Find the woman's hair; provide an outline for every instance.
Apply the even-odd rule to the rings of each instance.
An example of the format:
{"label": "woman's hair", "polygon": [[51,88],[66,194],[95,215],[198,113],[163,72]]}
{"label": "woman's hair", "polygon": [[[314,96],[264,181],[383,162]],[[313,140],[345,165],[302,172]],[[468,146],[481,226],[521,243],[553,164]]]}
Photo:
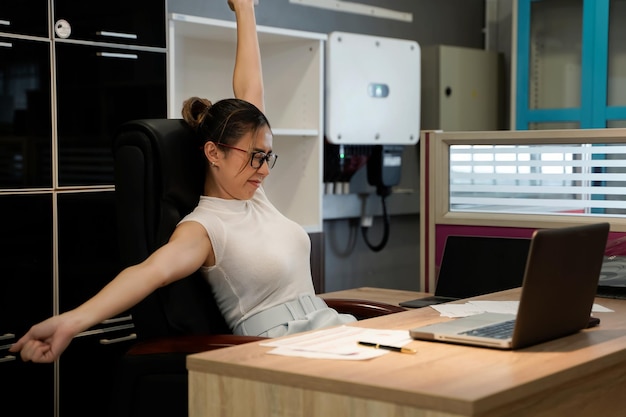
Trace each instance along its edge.
{"label": "woman's hair", "polygon": [[231,145],[235,143],[248,132],[254,132],[264,126],[271,128],[268,120],[262,112],[254,105],[244,100],[231,98],[221,100],[213,104],[209,100],[192,96],[183,103],[182,115],[187,124],[197,132],[202,145],[209,141]]}

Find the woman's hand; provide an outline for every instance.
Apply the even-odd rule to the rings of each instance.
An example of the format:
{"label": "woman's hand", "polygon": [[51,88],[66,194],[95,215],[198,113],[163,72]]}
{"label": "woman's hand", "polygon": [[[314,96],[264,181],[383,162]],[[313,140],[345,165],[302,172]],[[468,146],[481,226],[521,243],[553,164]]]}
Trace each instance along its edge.
{"label": "woman's hand", "polygon": [[19,352],[23,361],[30,361],[38,363],[50,363],[55,361],[67,347],[76,333],[70,329],[73,327],[69,325],[70,320],[68,315],[61,315],[59,316],[54,316],[34,326],[9,349],[9,351],[15,353]]}
{"label": "woman's hand", "polygon": [[251,4],[253,5],[258,4],[258,0],[228,0],[228,4],[231,10],[233,11],[237,10],[237,6],[243,4],[243,5],[247,4]]}

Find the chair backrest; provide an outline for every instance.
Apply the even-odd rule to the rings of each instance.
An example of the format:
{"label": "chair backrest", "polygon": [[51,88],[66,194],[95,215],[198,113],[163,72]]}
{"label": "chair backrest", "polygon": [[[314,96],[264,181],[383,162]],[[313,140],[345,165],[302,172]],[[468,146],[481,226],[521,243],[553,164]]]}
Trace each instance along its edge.
{"label": "chair backrest", "polygon": [[[115,174],[119,245],[122,261],[126,267],[141,262],[160,246],[167,242],[178,222],[196,206],[202,192],[205,173],[205,163],[196,134],[181,119],[146,119],[128,122],[121,126],[114,140]],[[142,339],[183,334],[209,334],[230,332],[216,305],[208,284],[197,273],[189,277],[156,291],[131,310],[138,337]]]}

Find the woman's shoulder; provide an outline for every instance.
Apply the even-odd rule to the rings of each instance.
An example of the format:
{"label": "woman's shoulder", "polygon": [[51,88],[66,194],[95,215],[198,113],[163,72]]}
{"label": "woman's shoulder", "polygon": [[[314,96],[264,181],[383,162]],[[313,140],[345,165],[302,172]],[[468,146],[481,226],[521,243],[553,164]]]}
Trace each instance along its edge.
{"label": "woman's shoulder", "polygon": [[207,223],[219,222],[219,217],[215,211],[215,208],[210,199],[206,197],[200,197],[198,203],[194,209],[189,213],[182,218],[181,223],[187,221],[196,221],[204,224]]}

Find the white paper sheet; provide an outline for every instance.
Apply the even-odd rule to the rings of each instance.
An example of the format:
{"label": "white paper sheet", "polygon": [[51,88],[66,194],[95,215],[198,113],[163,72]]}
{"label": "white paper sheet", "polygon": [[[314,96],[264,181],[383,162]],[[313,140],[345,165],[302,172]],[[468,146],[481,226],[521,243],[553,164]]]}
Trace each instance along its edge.
{"label": "white paper sheet", "polygon": [[289,356],[312,358],[349,360],[362,360],[375,358],[392,352],[386,350],[360,346],[359,341],[371,342],[390,346],[401,347],[412,341],[407,330],[392,330],[363,328],[344,325],[285,338],[275,339],[260,344],[276,348],[267,353]]}
{"label": "white paper sheet", "polygon": [[[438,311],[442,317],[458,318],[488,312],[510,314],[517,314],[519,303],[519,301],[486,301],[476,300],[460,304],[447,304],[431,305],[430,307]],[[612,312],[614,311],[598,304],[593,303],[592,312]]]}

